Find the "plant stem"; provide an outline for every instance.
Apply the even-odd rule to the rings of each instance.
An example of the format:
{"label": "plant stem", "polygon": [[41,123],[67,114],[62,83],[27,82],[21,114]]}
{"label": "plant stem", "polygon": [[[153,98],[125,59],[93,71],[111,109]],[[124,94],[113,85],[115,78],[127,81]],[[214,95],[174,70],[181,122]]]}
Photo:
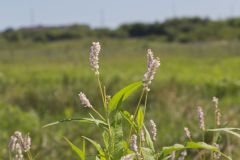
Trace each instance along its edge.
{"label": "plant stem", "polygon": [[228,155],[232,156],[231,145],[231,140],[229,135],[227,133],[226,137],[227,135],[227,149]]}
{"label": "plant stem", "polygon": [[29,160],[33,160],[32,156],[30,151],[27,151],[27,155]]}
{"label": "plant stem", "polygon": [[[144,123],[146,109],[147,104],[148,92],[148,90],[145,95],[144,105],[143,114],[143,121]],[[139,131],[139,135],[140,139],[139,137],[140,141],[139,145],[140,147],[139,146],[140,149],[140,153],[142,156],[142,148],[141,150],[142,146],[141,135],[141,130]],[[141,125],[141,127],[142,127],[142,126]]]}
{"label": "plant stem", "polygon": [[99,115],[100,118],[105,121],[105,118],[93,107],[91,107],[92,110],[98,115]]}
{"label": "plant stem", "polygon": [[10,147],[8,152],[9,154],[9,160],[12,160],[11,152],[10,151]]}
{"label": "plant stem", "polygon": [[142,146],[141,133],[141,129],[139,132],[139,143],[140,155],[142,155]]}
{"label": "plant stem", "polygon": [[[202,132],[202,141],[205,142],[205,133],[203,129]],[[204,153],[203,155],[203,159],[205,160],[206,158]]]}
{"label": "plant stem", "polygon": [[[144,107],[143,114],[143,118],[145,118],[146,107],[147,105],[148,92],[147,90],[145,97]],[[143,121],[144,121],[144,120],[143,119]]]}
{"label": "plant stem", "polygon": [[[214,128],[215,128],[219,127],[217,123],[217,112],[216,112],[218,108],[215,108],[218,106],[215,106],[214,117]],[[219,135],[217,133],[213,132],[212,145],[215,143],[217,143],[218,137]],[[211,152],[211,158],[213,158],[213,152]]]}
{"label": "plant stem", "polygon": [[[144,90],[142,90],[138,103],[136,109],[134,113],[133,119],[135,120],[137,113],[139,109],[140,105],[144,92]],[[130,141],[133,127],[133,125],[131,125],[130,132],[129,131],[129,136],[128,140]]]}
{"label": "plant stem", "polygon": [[[102,99],[103,104],[105,111],[106,118],[108,126],[108,130],[110,138],[110,140],[111,142],[112,140],[112,136],[111,125],[109,117],[108,107],[106,103],[106,91],[104,86],[104,90],[103,90],[99,76],[98,74],[97,76],[98,85],[99,87]],[[110,155],[109,155],[108,159],[109,157],[109,160],[110,160]],[[99,112],[94,111],[97,113]],[[102,115],[101,117],[103,118]],[[109,143],[111,144],[112,142]],[[100,114],[99,115],[100,117]]]}
{"label": "plant stem", "polygon": [[109,127],[109,132],[111,136],[111,131],[110,127],[109,116],[107,107],[106,102],[106,95],[105,97],[106,92],[102,89],[101,81],[100,80],[99,75],[97,75],[97,79],[100,91],[102,99],[102,100],[104,107],[106,115],[107,122]]}
{"label": "plant stem", "polygon": [[97,79],[100,91],[102,99],[103,104],[106,111],[105,95],[104,97],[104,95],[102,87],[100,80],[99,75],[97,75]]}
{"label": "plant stem", "polygon": [[134,113],[134,119],[135,119],[139,109],[142,98],[144,94],[144,90],[142,90],[142,92],[137,105],[136,109]]}

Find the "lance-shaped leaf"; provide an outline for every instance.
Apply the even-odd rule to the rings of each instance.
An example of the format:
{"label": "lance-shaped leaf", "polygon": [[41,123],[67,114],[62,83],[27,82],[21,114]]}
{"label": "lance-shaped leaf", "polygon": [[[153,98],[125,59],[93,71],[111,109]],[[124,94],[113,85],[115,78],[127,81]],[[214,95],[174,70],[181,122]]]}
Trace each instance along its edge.
{"label": "lance-shaped leaf", "polygon": [[154,154],[153,150],[152,150],[149,148],[141,147],[143,148],[141,148],[144,160],[155,160]]}
{"label": "lance-shaped leaf", "polygon": [[137,126],[137,125],[134,121],[133,117],[131,115],[128,111],[122,111],[120,112],[123,118],[128,121],[130,125],[134,127],[135,131]]}
{"label": "lance-shaped leaf", "polygon": [[51,123],[48,124],[43,126],[43,128],[49,127],[55,125],[67,122],[74,122],[89,123],[93,123],[97,125],[102,125],[107,126],[109,125],[104,122],[104,121],[97,119],[93,118],[95,119],[91,118],[71,118],[69,119],[65,119],[61,120]]}
{"label": "lance-shaped leaf", "polygon": [[216,152],[220,151],[219,150],[217,147],[210,145],[204,142],[194,142],[190,141],[192,142],[188,142],[186,146],[186,148],[197,149],[205,149],[210,150]]}
{"label": "lance-shaped leaf", "polygon": [[104,152],[100,144],[99,144],[93,140],[89,138],[83,136],[83,138],[87,140],[88,141],[93,144],[93,145],[99,153],[100,159],[102,160],[106,160],[106,157]]}
{"label": "lance-shaped leaf", "polygon": [[113,141],[114,146],[113,147],[113,154],[112,152],[113,159],[120,159],[124,152],[124,146],[123,135],[122,120],[122,116],[119,111],[114,117],[114,126],[112,127]]}
{"label": "lance-shaped leaf", "polygon": [[111,99],[108,106],[109,112],[109,113],[115,110],[119,105],[119,103],[120,103],[126,99],[130,95],[142,85],[142,82],[137,82],[133,83],[127,86],[116,93]]}
{"label": "lance-shaped leaf", "polygon": [[186,149],[184,145],[180,144],[174,144],[173,146],[163,147],[162,152],[164,155],[167,155],[173,152],[173,151],[177,151],[181,150]]}
{"label": "lance-shaped leaf", "polygon": [[190,141],[192,142],[188,142],[185,146],[180,144],[176,144],[172,146],[168,147],[163,147],[162,154],[166,156],[167,155],[168,155],[174,151],[178,151],[188,149],[204,149],[209,150],[213,152],[217,152],[219,153],[227,159],[229,160],[233,160],[230,157],[221,152],[220,151],[217,147],[207,144],[204,142],[194,142]]}
{"label": "lance-shaped leaf", "polygon": [[65,137],[64,138],[71,147],[74,152],[78,155],[81,160],[85,160],[85,141],[83,141],[83,150],[82,150],[75,145]]}
{"label": "lance-shaped leaf", "polygon": [[217,128],[215,129],[208,129],[205,131],[216,132],[225,132],[233,135],[238,137],[239,138],[240,138],[240,134],[236,132],[233,131],[235,130],[240,131],[240,128]]}
{"label": "lance-shaped leaf", "polygon": [[142,107],[140,107],[138,111],[137,118],[137,123],[139,131],[142,129],[144,120],[144,116]]}
{"label": "lance-shaped leaf", "polygon": [[204,142],[191,142],[193,141],[187,143],[185,148],[190,149],[204,149],[209,150],[213,152],[217,152],[221,154],[223,156],[229,160],[232,160],[231,157],[228,156],[221,152],[217,147],[207,144]]}
{"label": "lance-shaped leaf", "polygon": [[156,151],[154,149],[154,145],[150,135],[145,125],[143,125],[145,132],[146,144],[147,142],[148,147],[152,149],[152,151]]}

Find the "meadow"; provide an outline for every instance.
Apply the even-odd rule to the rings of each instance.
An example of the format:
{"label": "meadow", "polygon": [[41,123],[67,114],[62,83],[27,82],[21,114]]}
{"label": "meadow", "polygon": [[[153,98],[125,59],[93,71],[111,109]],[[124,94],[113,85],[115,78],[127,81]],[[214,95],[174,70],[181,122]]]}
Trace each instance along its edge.
{"label": "meadow", "polygon": [[[240,49],[239,42],[235,41],[230,42],[226,41],[182,44],[178,43],[166,43],[153,39],[113,39],[105,38],[96,40],[101,42],[103,49],[100,56],[101,76],[108,93],[112,94],[127,84],[141,80],[146,70],[146,49],[151,48],[156,56],[160,57],[161,65],[152,84],[147,112],[147,119],[155,119],[158,128],[157,147],[183,141],[184,137],[183,127],[187,126],[192,130],[193,136],[198,127],[196,109],[197,105],[201,105],[207,115],[207,126],[213,126],[213,108],[212,97],[217,96],[220,101],[219,105],[223,114],[223,124],[233,127],[239,127],[240,123]],[[89,67],[89,46],[94,39],[83,39],[43,43],[21,42],[17,43],[1,42],[0,49],[0,136],[0,159],[7,159],[8,155],[7,147],[10,135],[16,130],[30,133],[33,140],[33,154],[37,155],[37,159],[76,159],[75,155],[70,149],[63,136],[67,137],[75,144],[80,144],[79,135],[86,135],[90,137],[99,138],[95,126],[91,127],[76,122],[66,123],[46,128],[41,127],[46,124],[60,119],[76,117],[87,113],[80,105],[78,94],[82,90],[91,97],[91,102],[95,104],[99,101],[99,93],[95,78]],[[240,156],[237,150],[232,148],[239,147],[240,141],[233,137],[229,139],[233,147],[228,149],[229,154],[235,159]],[[137,100],[134,96],[139,97],[139,92],[126,102],[126,107],[135,104]],[[94,153],[93,148],[88,146],[89,153]],[[134,106],[129,109],[134,111]]]}

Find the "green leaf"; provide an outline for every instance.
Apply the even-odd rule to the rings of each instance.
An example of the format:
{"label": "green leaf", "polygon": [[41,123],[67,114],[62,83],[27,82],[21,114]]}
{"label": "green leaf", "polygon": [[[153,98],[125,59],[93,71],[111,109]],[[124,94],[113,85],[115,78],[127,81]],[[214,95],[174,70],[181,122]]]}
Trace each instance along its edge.
{"label": "green leaf", "polygon": [[127,120],[131,126],[135,127],[134,128],[134,130],[137,126],[134,121],[133,117],[131,115],[128,111],[122,111],[124,112],[120,112],[123,118]]}
{"label": "green leaf", "polygon": [[143,156],[145,160],[155,160],[154,153],[151,149],[143,147],[141,148]]}
{"label": "green leaf", "polygon": [[230,130],[226,130],[225,132],[229,133],[238,137],[239,138],[240,138],[240,134],[239,134],[235,132]]}
{"label": "green leaf", "polygon": [[134,83],[133,83],[127,86],[116,93],[111,99],[108,106],[109,110],[109,113],[115,110],[119,104],[120,103],[123,101],[137,89],[142,85],[142,82],[136,82]]}
{"label": "green leaf", "polygon": [[218,128],[214,129],[208,129],[205,131],[216,132],[226,132],[233,135],[238,136],[236,137],[240,138],[240,134],[236,132],[235,132],[232,130],[236,130],[240,131],[240,128]]}
{"label": "green leaf", "polygon": [[178,151],[188,149],[204,149],[209,150],[213,152],[217,152],[221,154],[223,156],[229,160],[233,160],[232,159],[223,153],[221,152],[220,151],[217,147],[207,144],[204,142],[191,142],[193,141],[189,142],[184,146],[180,144],[176,144],[172,146],[168,147],[163,147],[162,153],[165,155],[168,155],[174,151]]}
{"label": "green leaf", "polygon": [[99,157],[96,156],[96,160],[100,160]]}
{"label": "green leaf", "polygon": [[113,145],[114,143],[113,150],[113,159],[120,159],[123,154],[124,150],[123,132],[122,123],[122,117],[119,111],[114,117],[114,125],[112,129],[113,133]]}
{"label": "green leaf", "polygon": [[205,149],[210,150],[216,152],[220,151],[219,150],[217,147],[210,145],[204,142],[188,142],[186,146],[186,148],[197,149]]}
{"label": "green leaf", "polygon": [[108,126],[108,124],[103,121],[98,119],[88,118],[81,118],[83,119],[78,122],[92,123],[94,123],[98,126],[101,124],[105,126]]}
{"label": "green leaf", "polygon": [[188,142],[185,148],[192,149],[205,149],[209,150],[213,152],[217,152],[219,153],[226,158],[230,160],[232,160],[231,157],[229,157],[223,153],[221,152],[220,151],[217,147],[207,144],[204,142]]}
{"label": "green leaf", "polygon": [[51,123],[44,125],[43,128],[49,127],[55,125],[67,122],[76,122],[74,121],[85,123],[93,123],[97,125],[101,125],[99,124],[106,126],[108,126],[108,124],[103,121],[98,119],[88,118],[72,118],[68,119],[65,119],[61,120]]}
{"label": "green leaf", "polygon": [[167,156],[161,159],[162,160],[169,160],[172,156],[173,155],[168,155],[170,156]]}
{"label": "green leaf", "polygon": [[83,143],[83,150],[80,149],[72,143],[71,144],[71,140],[70,142],[65,136],[64,138],[71,147],[74,152],[78,155],[81,160],[85,160],[85,143]]}
{"label": "green leaf", "polygon": [[106,157],[104,152],[101,146],[99,145],[101,144],[99,144],[93,140],[84,136],[82,137],[88,141],[93,144],[93,145],[97,150],[99,153],[99,154],[101,160],[106,160]]}
{"label": "green leaf", "polygon": [[55,122],[49,123],[43,126],[42,128],[50,127],[51,126],[56,125],[62,122],[58,121],[57,121]]}
{"label": "green leaf", "polygon": [[144,118],[143,110],[141,106],[138,111],[137,118],[137,123],[139,131],[142,129]]}
{"label": "green leaf", "polygon": [[143,125],[145,132],[146,144],[147,142],[148,147],[152,149],[154,152],[155,150],[154,149],[154,145],[150,135],[146,127],[144,126],[146,125]]}
{"label": "green leaf", "polygon": [[132,153],[132,150],[130,150],[129,145],[127,141],[123,140],[122,143],[124,149],[124,153],[126,151],[128,153]]}
{"label": "green leaf", "polygon": [[179,144],[174,144],[173,146],[163,147],[162,152],[164,155],[167,155],[173,152],[173,151],[177,151],[185,149],[185,147],[183,145]]}
{"label": "green leaf", "polygon": [[109,149],[109,135],[107,131],[104,131],[102,134],[104,144],[107,150]]}

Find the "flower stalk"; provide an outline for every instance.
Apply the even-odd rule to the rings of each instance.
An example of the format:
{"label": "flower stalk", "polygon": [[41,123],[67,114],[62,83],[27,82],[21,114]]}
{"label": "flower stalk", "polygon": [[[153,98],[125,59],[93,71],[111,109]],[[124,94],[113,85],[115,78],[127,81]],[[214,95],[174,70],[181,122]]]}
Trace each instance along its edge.
{"label": "flower stalk", "polygon": [[151,82],[154,78],[154,76],[158,67],[160,66],[160,60],[157,56],[157,58],[154,58],[153,54],[150,48],[149,50],[148,48],[147,53],[147,72],[144,74],[143,79],[143,83],[144,91],[145,89],[148,93],[150,91],[149,84],[150,86]]}

